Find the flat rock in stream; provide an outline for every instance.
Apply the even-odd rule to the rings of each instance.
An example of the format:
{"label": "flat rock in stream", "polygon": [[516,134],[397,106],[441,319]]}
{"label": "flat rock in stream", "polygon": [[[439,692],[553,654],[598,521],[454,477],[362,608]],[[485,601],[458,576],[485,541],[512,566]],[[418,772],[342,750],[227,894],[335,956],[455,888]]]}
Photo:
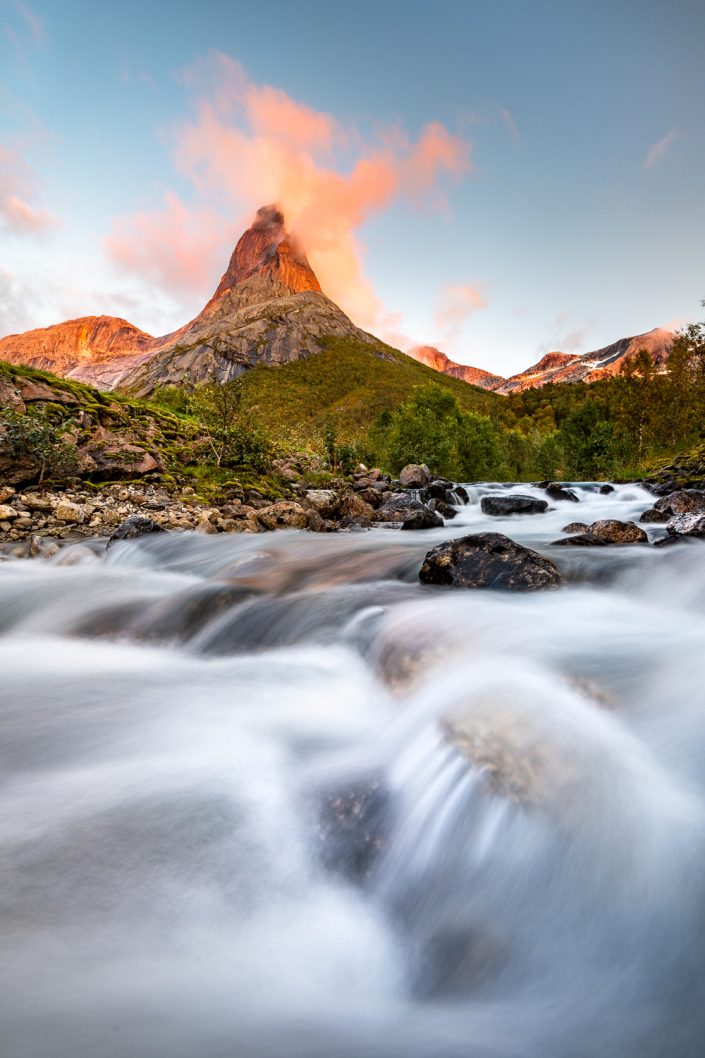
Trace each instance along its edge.
{"label": "flat rock in stream", "polygon": [[544,513],[548,508],[548,502],[530,496],[518,495],[510,496],[486,496],[482,497],[480,506],[483,513],[498,517],[512,515],[530,515]]}
{"label": "flat rock in stream", "polygon": [[419,573],[419,581],[428,584],[478,589],[517,591],[532,591],[556,588],[563,583],[563,578],[554,564],[548,559],[501,534],[495,533],[479,533],[442,543],[428,552]]}

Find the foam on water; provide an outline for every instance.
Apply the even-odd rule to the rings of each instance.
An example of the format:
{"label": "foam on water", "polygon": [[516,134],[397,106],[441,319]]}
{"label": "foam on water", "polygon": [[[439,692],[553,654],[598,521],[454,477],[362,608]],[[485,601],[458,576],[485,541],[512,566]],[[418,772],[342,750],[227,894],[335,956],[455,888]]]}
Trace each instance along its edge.
{"label": "foam on water", "polygon": [[[580,504],[560,503],[545,515],[491,520],[480,513],[479,498],[501,486],[468,486],[473,502],[442,530],[400,534],[390,529],[328,537],[286,532],[263,537],[172,535],[101,548],[81,545],[52,560],[0,563],[0,759],[6,779],[0,806],[0,1033],[6,1058],[170,1057],[483,1058],[696,1058],[705,1032],[702,929],[705,904],[705,544],[572,551],[548,546],[568,521],[636,517],[653,499],[636,485],[602,496],[595,485],[579,486]],[[490,528],[542,549],[568,572],[569,586],[546,594],[504,595],[421,588],[414,579],[426,550],[440,540]],[[542,497],[541,491],[522,484],[500,488]]]}

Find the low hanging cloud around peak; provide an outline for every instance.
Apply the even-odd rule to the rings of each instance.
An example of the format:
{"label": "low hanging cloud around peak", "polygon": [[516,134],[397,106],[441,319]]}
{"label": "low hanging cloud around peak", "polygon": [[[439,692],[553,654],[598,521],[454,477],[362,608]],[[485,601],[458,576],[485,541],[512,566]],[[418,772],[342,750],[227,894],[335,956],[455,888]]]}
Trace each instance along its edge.
{"label": "low hanging cloud around peak", "polygon": [[[473,171],[470,143],[438,122],[427,123],[414,138],[398,125],[377,128],[372,136],[364,137],[356,127],[292,98],[278,87],[253,83],[237,61],[214,51],[183,72],[180,79],[192,97],[192,114],[172,130],[172,157],[179,176],[193,187],[189,204],[170,193],[155,211],[117,218],[106,246],[114,261],[124,269],[144,274],[173,293],[196,289],[208,296],[234,240],[263,203],[275,201],[283,206],[288,227],[300,237],[325,292],[363,326],[390,331],[398,321],[386,311],[364,273],[359,228],[402,197],[418,205],[445,208],[447,188]],[[184,251],[174,254],[174,230],[180,231]]]}

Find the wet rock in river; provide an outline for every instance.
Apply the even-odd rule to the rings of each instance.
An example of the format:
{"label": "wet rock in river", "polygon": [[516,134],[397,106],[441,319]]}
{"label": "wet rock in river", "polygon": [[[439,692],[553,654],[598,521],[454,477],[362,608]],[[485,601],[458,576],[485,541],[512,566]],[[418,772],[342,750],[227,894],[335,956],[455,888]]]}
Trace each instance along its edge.
{"label": "wet rock in river", "polygon": [[664,511],[661,511],[655,508],[652,508],[645,511],[641,516],[639,520],[641,523],[652,524],[663,524],[669,522],[672,516]]}
{"label": "wet rock in river", "polygon": [[518,591],[532,591],[558,587],[564,580],[554,564],[543,556],[501,534],[495,533],[480,533],[445,542],[429,551],[419,573],[420,582],[427,584],[482,589]]}
{"label": "wet rock in river", "polygon": [[164,532],[165,530],[151,519],[140,515],[132,515],[120,524],[111,535],[108,541],[107,548],[118,541],[131,540],[147,535]]}
{"label": "wet rock in river", "polygon": [[565,501],[579,503],[579,496],[572,490],[556,482],[550,482],[545,488],[545,492],[552,500],[561,502]]}
{"label": "wet rock in river", "polygon": [[589,527],[587,523],[575,521],[577,522],[572,522],[563,527],[562,532],[570,534],[574,534],[586,532]]}
{"label": "wet rock in river", "polygon": [[422,509],[412,512],[409,516],[402,524],[402,530],[422,530],[442,527],[444,523],[443,519],[440,515],[424,506]]}
{"label": "wet rock in river", "polygon": [[326,868],[359,883],[368,877],[377,858],[387,844],[390,820],[390,795],[380,778],[364,777],[342,783],[322,792],[319,805],[318,830],[321,858]]}
{"label": "wet rock in river", "polygon": [[483,513],[498,517],[510,515],[530,515],[544,513],[548,508],[548,502],[533,497],[521,495],[497,496],[482,496],[481,503],[481,509]]}
{"label": "wet rock in river", "polygon": [[693,489],[684,489],[672,492],[660,498],[654,505],[654,510],[674,516],[695,512],[705,511],[705,491]]}
{"label": "wet rock in river", "polygon": [[678,516],[669,521],[666,527],[668,535],[672,538],[685,537],[705,537],[705,512],[690,512]]}
{"label": "wet rock in river", "polygon": [[595,522],[588,526],[587,530],[577,535],[566,537],[552,542],[554,546],[603,546],[642,543],[648,543],[647,533],[634,522],[624,522],[613,519],[604,519]]}

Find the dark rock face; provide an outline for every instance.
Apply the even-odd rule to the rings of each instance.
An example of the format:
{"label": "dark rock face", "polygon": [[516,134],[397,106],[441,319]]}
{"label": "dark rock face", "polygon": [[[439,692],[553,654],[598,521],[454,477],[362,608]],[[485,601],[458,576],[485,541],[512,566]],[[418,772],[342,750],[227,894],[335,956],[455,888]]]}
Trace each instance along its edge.
{"label": "dark rock face", "polygon": [[552,482],[545,487],[546,494],[553,500],[556,501],[580,502],[578,496],[573,490],[566,488],[558,483]]}
{"label": "dark rock face", "polygon": [[460,499],[463,504],[467,505],[469,502],[469,496],[466,489],[461,485],[455,485],[454,490],[456,496]]}
{"label": "dark rock face", "polygon": [[497,517],[518,514],[524,515],[544,513],[548,508],[548,502],[528,496],[516,495],[512,496],[484,496],[481,500],[481,509],[483,513]]}
{"label": "dark rock face", "polygon": [[586,523],[576,521],[568,524],[562,528],[562,532],[570,534],[576,534],[588,531],[589,525]]}
{"label": "dark rock face", "polygon": [[689,512],[677,516],[670,521],[666,527],[669,537],[675,538],[680,537],[705,537],[705,512]]}
{"label": "dark rock face", "polygon": [[693,489],[685,489],[672,492],[660,498],[654,506],[654,510],[674,516],[695,512],[705,511],[705,491]]}
{"label": "dark rock face", "polygon": [[401,530],[422,530],[442,527],[444,523],[442,517],[434,511],[424,507],[420,510],[415,511],[402,523]]}
{"label": "dark rock face", "polygon": [[598,490],[599,494],[603,495],[607,495],[613,493],[616,489],[610,484],[602,484]]}
{"label": "dark rock face", "polygon": [[109,539],[107,546],[108,548],[114,543],[125,540],[132,540],[147,535],[158,533],[163,533],[165,530],[154,522],[152,519],[138,515],[133,515],[128,518],[118,526]]}
{"label": "dark rock face", "polygon": [[479,533],[443,543],[429,551],[419,573],[419,580],[425,584],[481,589],[519,591],[532,591],[556,588],[564,581],[554,564],[544,557],[501,534],[493,533]]}
{"label": "dark rock face", "polygon": [[639,520],[642,523],[650,523],[655,524],[669,522],[672,516],[664,511],[660,511],[654,507],[644,512],[641,516]]}
{"label": "dark rock face", "polygon": [[632,522],[622,522],[618,520],[607,519],[594,522],[583,533],[553,541],[553,546],[602,546],[641,543],[648,543],[648,537],[644,530]]}

